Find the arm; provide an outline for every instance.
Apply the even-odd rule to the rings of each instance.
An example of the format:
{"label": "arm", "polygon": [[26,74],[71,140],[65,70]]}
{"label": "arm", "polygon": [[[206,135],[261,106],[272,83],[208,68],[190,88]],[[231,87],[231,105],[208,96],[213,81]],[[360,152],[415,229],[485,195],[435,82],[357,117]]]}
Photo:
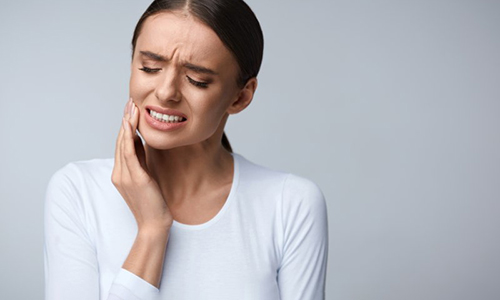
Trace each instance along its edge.
{"label": "arm", "polygon": [[[82,200],[79,195],[77,185],[73,179],[77,173],[76,167],[72,164],[68,164],[53,175],[49,181],[45,196],[44,217],[44,261],[45,283],[45,300],[95,300],[100,299],[99,278],[99,269],[95,247],[89,235],[82,210]],[[157,254],[151,256],[153,260],[158,260],[159,246],[151,248],[139,234],[126,263],[133,265],[130,272],[122,267],[114,280],[109,293],[108,300],[122,300],[155,299],[159,293],[158,289],[147,281],[131,272],[136,272],[135,266],[142,262],[142,249],[148,249]],[[146,278],[155,278],[148,274],[152,268],[145,268],[145,273],[137,272]]]}
{"label": "arm", "polygon": [[[140,138],[136,133],[139,117],[139,111],[130,97],[125,108],[115,150],[115,160],[111,180],[126,202],[134,216],[138,226],[138,234],[130,252],[120,271],[129,275],[128,277],[147,281],[154,289],[145,290],[143,295],[138,299],[149,299],[157,297],[159,293],[159,287],[162,273],[166,247],[173,218],[156,181],[151,177],[147,166],[144,146]],[[118,295],[118,291],[112,289],[110,295]]]}
{"label": "arm", "polygon": [[284,185],[282,207],[283,238],[282,261],[278,271],[278,284],[282,300],[325,300],[325,287],[328,253],[328,224],[326,203],[323,194],[317,185],[309,180],[289,173]]}
{"label": "arm", "polygon": [[[149,177],[146,168],[144,149],[139,137],[135,133],[139,119],[138,110],[129,117],[133,103],[131,98],[126,106],[125,113],[117,140],[117,146],[115,150],[115,163],[111,180],[124,198],[137,221],[139,230],[135,241],[125,262],[115,278],[106,299],[111,300],[153,300],[159,296],[159,285],[169,233],[173,219],[156,182]],[[49,182],[46,193],[45,208],[44,249],[46,288],[46,300],[68,299],[77,300],[90,300],[99,299],[99,270],[95,247],[88,233],[83,212],[83,201],[78,190],[79,184],[73,180],[80,176],[75,165],[70,163],[55,173]]]}
{"label": "arm", "polygon": [[169,231],[149,230],[140,230],[127,258],[122,267],[123,268],[137,275],[156,287],[159,288],[161,276],[163,268],[165,253],[169,235]]}
{"label": "arm", "polygon": [[77,194],[69,178],[65,173],[71,171],[72,165],[67,165],[52,176],[49,182],[45,197],[44,216],[44,260],[45,282],[45,299],[49,300],[70,299],[80,300],[87,299],[99,299],[99,278],[98,267],[94,245],[87,234],[86,228],[78,211]]}
{"label": "arm", "polygon": [[138,233],[130,252],[111,288],[108,296],[108,300],[151,299],[157,299],[159,295],[159,286],[161,278],[166,247],[169,235],[168,232],[152,231],[140,230]]}

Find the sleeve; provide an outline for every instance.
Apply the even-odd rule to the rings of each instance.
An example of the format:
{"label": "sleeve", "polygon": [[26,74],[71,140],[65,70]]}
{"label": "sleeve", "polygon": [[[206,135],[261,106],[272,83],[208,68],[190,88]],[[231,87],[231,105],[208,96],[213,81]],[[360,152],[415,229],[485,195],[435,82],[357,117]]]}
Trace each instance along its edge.
{"label": "sleeve", "polygon": [[[99,269],[95,247],[89,236],[84,218],[81,199],[75,179],[77,175],[75,165],[70,163],[54,173],[50,179],[45,193],[44,212],[44,258],[45,300],[100,300]],[[133,273],[121,268],[113,282],[106,300],[150,300],[157,299],[159,292],[157,288]]]}
{"label": "sleeve", "polygon": [[325,288],[328,254],[328,223],[326,202],[323,194],[319,187],[311,180],[293,174],[289,174],[285,181],[282,196],[282,219],[283,235],[282,258],[278,271],[277,278],[281,300],[325,300]]}

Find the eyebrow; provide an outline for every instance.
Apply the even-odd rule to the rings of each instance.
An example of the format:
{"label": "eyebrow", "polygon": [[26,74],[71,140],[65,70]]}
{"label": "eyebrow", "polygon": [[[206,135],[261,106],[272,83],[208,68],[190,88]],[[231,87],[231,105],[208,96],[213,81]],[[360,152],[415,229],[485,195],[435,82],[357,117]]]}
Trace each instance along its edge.
{"label": "eyebrow", "polygon": [[158,54],[153,53],[149,51],[140,51],[141,54],[150,58],[156,61],[160,61],[164,62],[168,60],[164,57]]}
{"label": "eyebrow", "polygon": [[[218,73],[211,69],[201,66],[196,65],[188,62],[184,62],[183,67],[184,67],[198,73],[217,75]],[[163,62],[165,62],[169,60],[165,57],[161,55],[148,51],[139,51],[140,53],[141,54],[152,59],[156,61]]]}

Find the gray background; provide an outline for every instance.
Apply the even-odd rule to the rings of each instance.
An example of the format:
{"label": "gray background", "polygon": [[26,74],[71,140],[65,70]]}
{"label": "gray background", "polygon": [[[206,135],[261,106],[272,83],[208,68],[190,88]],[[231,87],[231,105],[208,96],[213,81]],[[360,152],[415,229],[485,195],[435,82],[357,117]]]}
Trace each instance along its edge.
{"label": "gray background", "polygon": [[[290,1],[247,0],[261,22],[265,36],[265,52],[256,95],[252,104],[240,114],[230,117],[226,131],[235,151],[262,165],[295,173],[318,182],[328,200],[330,244],[327,281],[327,299],[500,299],[500,56],[500,1]],[[150,1],[0,1],[0,126],[1,130],[0,205],[1,244],[0,299],[42,299],[44,287],[43,268],[43,198],[49,177],[67,162],[95,158],[113,157],[115,141],[128,93],[130,42],[134,26]]]}

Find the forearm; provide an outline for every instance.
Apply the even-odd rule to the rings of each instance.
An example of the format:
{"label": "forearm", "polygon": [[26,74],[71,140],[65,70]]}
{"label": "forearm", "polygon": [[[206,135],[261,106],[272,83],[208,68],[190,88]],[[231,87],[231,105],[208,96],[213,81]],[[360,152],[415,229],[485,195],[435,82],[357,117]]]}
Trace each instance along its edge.
{"label": "forearm", "polygon": [[127,258],[122,267],[142,278],[156,287],[159,288],[160,279],[162,274],[164,260],[166,248],[169,236],[169,230],[164,230],[160,232],[156,230],[139,230],[138,234]]}

